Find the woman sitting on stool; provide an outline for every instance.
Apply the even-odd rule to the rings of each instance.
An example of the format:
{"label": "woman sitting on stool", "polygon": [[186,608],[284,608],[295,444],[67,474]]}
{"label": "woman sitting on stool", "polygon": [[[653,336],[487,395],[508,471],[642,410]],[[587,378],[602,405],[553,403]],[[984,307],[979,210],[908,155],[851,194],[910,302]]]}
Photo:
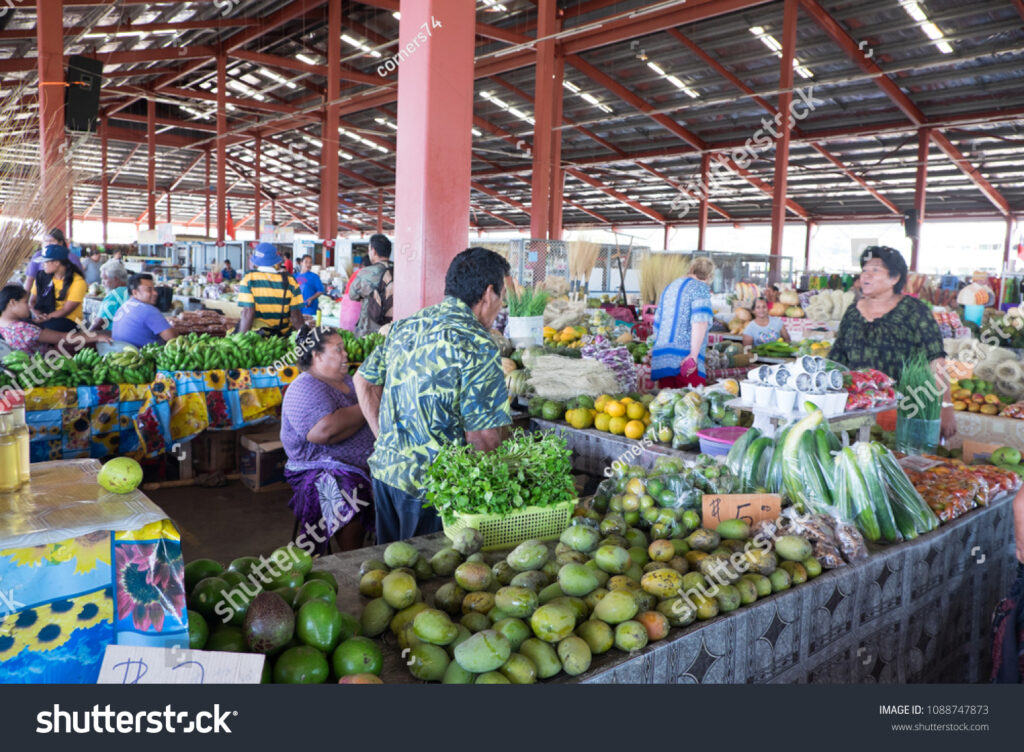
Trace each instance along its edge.
{"label": "woman sitting on stool", "polygon": [[365,423],[348,370],[347,353],[342,339],[333,329],[305,326],[297,334],[298,365],[304,371],[287,388],[282,404],[281,440],[288,458],[285,474],[294,491],[290,507],[296,515],[297,523],[318,545],[320,552],[326,550],[326,540],[334,535],[342,551],[361,547],[365,530],[371,528],[373,504],[367,461],[373,449],[374,435]]}

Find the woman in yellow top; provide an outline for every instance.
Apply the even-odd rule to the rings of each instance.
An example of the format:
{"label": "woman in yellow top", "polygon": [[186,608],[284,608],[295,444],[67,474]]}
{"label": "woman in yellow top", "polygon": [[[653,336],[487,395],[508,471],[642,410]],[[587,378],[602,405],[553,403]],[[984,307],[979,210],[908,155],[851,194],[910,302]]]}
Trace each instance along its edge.
{"label": "woman in yellow top", "polygon": [[83,315],[82,304],[88,288],[82,273],[70,262],[68,249],[58,245],[50,245],[44,250],[42,258],[42,268],[37,274],[32,290],[30,305],[33,317],[42,328],[65,332],[71,331],[80,325]]}

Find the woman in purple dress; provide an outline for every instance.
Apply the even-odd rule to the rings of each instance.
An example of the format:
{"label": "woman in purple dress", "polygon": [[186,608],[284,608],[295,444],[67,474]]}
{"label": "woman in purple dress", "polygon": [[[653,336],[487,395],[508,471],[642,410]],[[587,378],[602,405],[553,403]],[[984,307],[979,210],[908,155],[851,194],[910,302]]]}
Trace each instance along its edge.
{"label": "woman in purple dress", "polygon": [[296,343],[299,366],[303,371],[286,390],[282,407],[281,439],[288,458],[285,474],[295,493],[290,505],[307,539],[316,542],[318,551],[324,552],[330,537],[335,535],[341,550],[350,550],[362,546],[364,532],[372,526],[373,503],[367,460],[373,449],[374,437],[363,417],[348,370],[348,357],[342,338],[332,329],[303,326],[298,333]]}

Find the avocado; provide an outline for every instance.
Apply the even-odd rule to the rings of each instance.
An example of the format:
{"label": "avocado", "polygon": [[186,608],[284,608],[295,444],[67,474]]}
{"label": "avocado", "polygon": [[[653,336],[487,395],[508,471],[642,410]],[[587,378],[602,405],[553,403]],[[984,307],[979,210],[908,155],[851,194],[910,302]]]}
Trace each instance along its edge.
{"label": "avocado", "polygon": [[214,577],[224,573],[224,568],[217,562],[210,559],[197,559],[188,563],[184,568],[184,577],[185,591],[191,593],[192,590],[199,581],[208,577]]}
{"label": "avocado", "polygon": [[280,595],[272,592],[263,592],[255,597],[247,610],[242,629],[247,645],[252,652],[271,653],[287,644],[291,640],[295,630],[295,615],[291,608]]}

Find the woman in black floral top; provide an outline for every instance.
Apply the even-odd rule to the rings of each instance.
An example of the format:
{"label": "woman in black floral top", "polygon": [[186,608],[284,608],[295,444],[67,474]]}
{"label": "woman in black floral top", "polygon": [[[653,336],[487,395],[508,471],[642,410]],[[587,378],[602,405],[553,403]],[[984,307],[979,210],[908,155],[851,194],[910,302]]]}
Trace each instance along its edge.
{"label": "woman in black floral top", "polygon": [[[889,247],[871,246],[861,254],[861,281],[862,299],[848,309],[841,322],[836,342],[831,351],[830,358],[853,369],[866,367],[875,368],[898,380],[905,362],[921,351],[931,363],[939,384],[947,387],[946,402],[950,401],[945,365],[945,351],[938,326],[926,305],[919,300],[902,294],[908,273],[907,265],[899,252]],[[947,438],[955,434],[955,417],[952,407],[942,410],[942,435]]]}

